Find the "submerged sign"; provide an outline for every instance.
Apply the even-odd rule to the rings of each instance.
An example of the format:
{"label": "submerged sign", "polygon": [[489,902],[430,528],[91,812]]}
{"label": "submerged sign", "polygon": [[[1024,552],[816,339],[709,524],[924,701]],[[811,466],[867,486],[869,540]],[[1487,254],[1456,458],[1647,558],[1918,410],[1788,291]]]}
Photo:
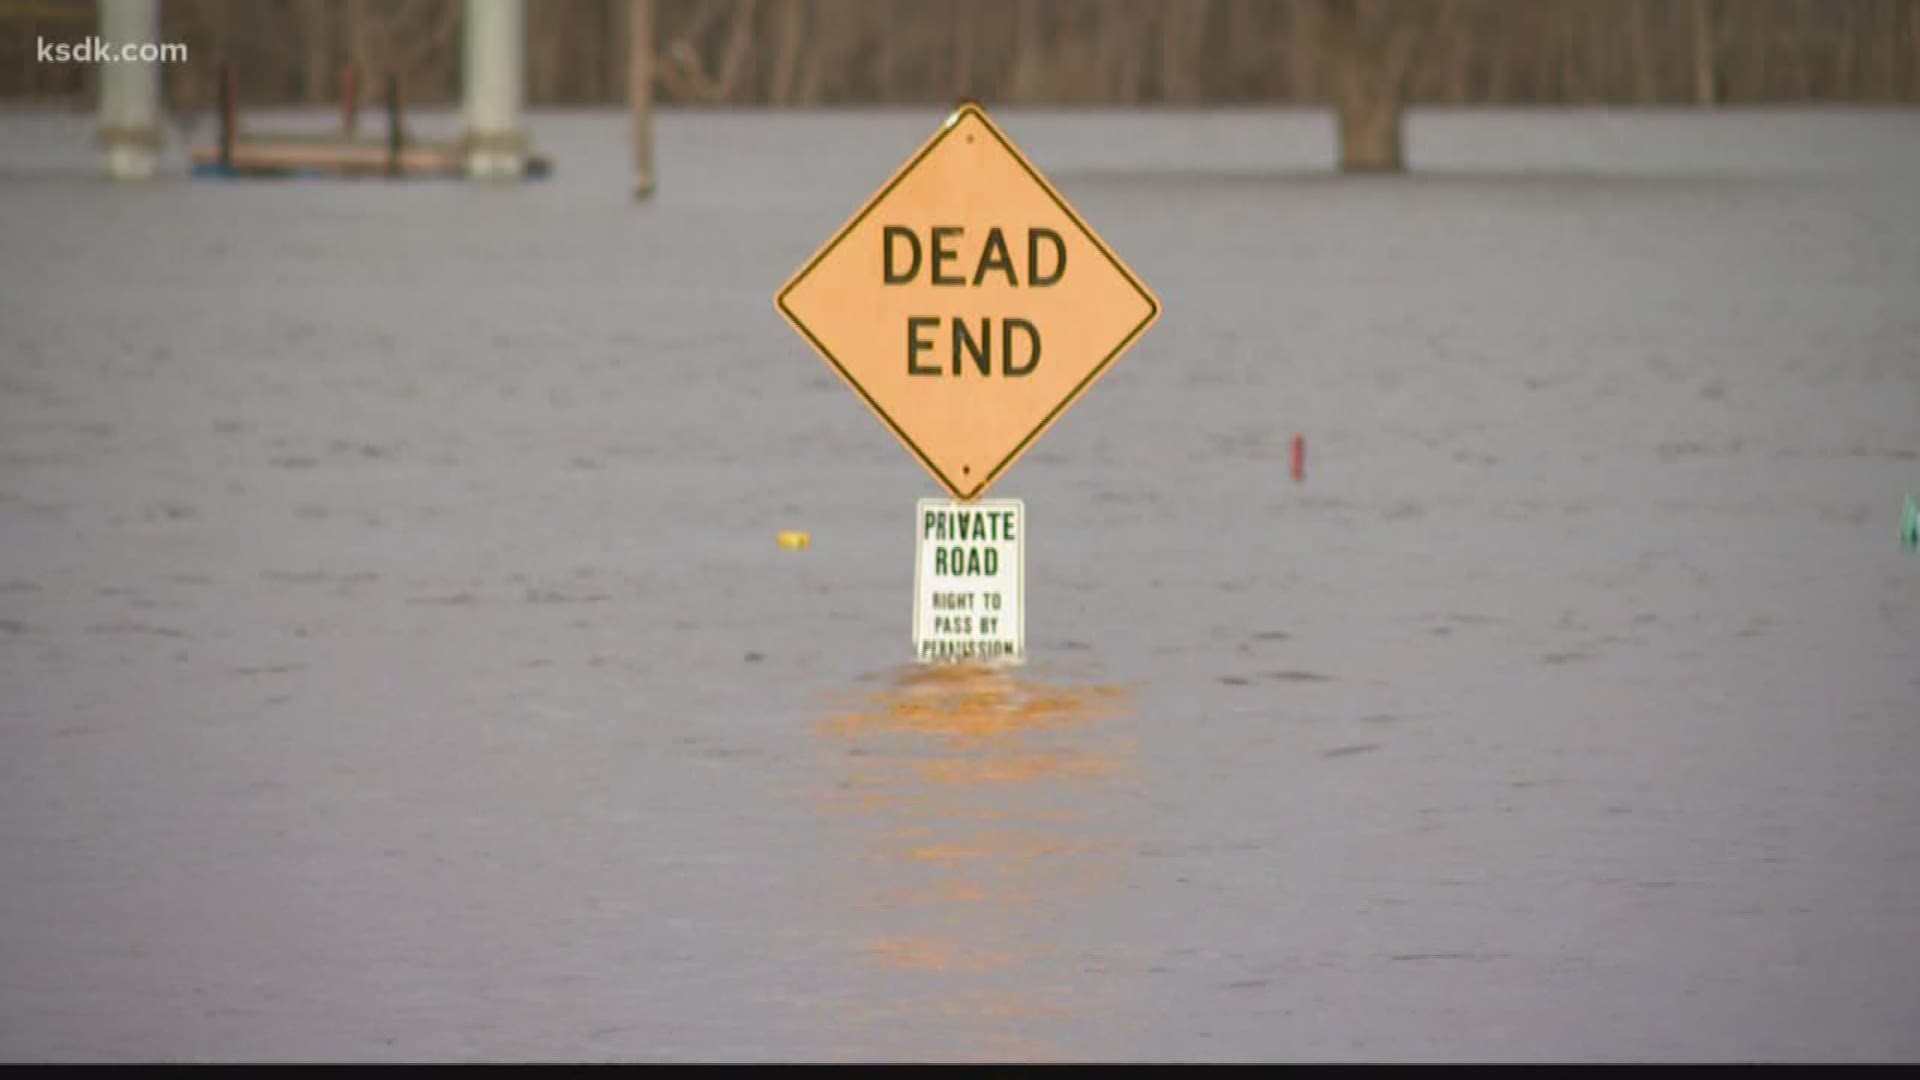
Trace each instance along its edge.
{"label": "submerged sign", "polygon": [[776,307],[958,501],[976,499],[1158,318],[1159,303],[977,105],[963,105],[781,290]]}
{"label": "submerged sign", "polygon": [[917,658],[923,661],[1018,659],[1024,654],[1024,504],[1017,499],[965,503],[925,499],[918,502],[916,517],[917,544],[914,625],[914,645]]}

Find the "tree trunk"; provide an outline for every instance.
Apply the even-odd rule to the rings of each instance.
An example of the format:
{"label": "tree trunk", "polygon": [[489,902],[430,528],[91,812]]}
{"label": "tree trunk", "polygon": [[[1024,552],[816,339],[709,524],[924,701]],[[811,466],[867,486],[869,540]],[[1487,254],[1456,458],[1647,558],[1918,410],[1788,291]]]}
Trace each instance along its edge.
{"label": "tree trunk", "polygon": [[1397,172],[1405,170],[1402,132],[1403,90],[1411,43],[1410,32],[1401,20],[1366,18],[1357,0],[1327,0],[1325,23],[1330,53],[1334,62],[1334,94],[1339,134],[1341,170],[1345,172]]}
{"label": "tree trunk", "polygon": [[1691,0],[1692,33],[1694,56],[1695,102],[1703,107],[1717,104],[1717,49],[1711,0]]}
{"label": "tree trunk", "polygon": [[629,0],[627,19],[627,55],[625,63],[630,114],[634,196],[639,199],[650,198],[655,191],[656,181],[653,152],[652,110],[654,13],[652,0]]}
{"label": "tree trunk", "polygon": [[333,95],[335,73],[331,59],[331,25],[333,9],[325,0],[302,0],[299,11],[304,50],[301,73],[303,102],[310,105],[323,104]]}

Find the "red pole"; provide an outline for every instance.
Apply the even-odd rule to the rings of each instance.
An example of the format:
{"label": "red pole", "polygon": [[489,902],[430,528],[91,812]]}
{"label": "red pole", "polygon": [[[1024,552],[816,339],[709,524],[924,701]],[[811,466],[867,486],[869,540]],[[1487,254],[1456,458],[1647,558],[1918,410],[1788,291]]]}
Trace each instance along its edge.
{"label": "red pole", "polygon": [[1305,470],[1305,447],[1304,436],[1296,433],[1292,441],[1291,468],[1292,477],[1295,482],[1303,482]]}
{"label": "red pole", "polygon": [[343,136],[350,141],[357,136],[359,98],[356,69],[351,65],[345,65],[341,72],[341,115]]}

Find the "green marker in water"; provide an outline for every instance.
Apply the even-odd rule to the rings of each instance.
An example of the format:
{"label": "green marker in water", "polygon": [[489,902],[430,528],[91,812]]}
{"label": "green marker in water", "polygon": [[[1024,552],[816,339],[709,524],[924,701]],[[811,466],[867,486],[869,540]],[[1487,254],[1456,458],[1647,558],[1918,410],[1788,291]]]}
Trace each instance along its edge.
{"label": "green marker in water", "polygon": [[1902,517],[1901,536],[1903,547],[1910,551],[1920,550],[1920,506],[1916,506],[1915,498],[1910,493],[1906,499]]}

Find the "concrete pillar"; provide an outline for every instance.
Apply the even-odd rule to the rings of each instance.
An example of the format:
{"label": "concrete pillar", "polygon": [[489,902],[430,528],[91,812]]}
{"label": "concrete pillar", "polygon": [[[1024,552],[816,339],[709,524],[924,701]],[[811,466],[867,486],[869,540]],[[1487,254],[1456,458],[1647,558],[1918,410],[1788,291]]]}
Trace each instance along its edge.
{"label": "concrete pillar", "polygon": [[520,179],[525,175],[527,143],[524,127],[525,78],[525,0],[465,0],[463,84],[467,173],[472,179]]}
{"label": "concrete pillar", "polygon": [[[116,180],[147,179],[156,173],[160,141],[158,64],[150,61],[101,60],[99,84],[99,125],[96,138],[105,151],[105,173]],[[99,0],[100,37],[113,50],[125,44],[159,44],[159,0]]]}

